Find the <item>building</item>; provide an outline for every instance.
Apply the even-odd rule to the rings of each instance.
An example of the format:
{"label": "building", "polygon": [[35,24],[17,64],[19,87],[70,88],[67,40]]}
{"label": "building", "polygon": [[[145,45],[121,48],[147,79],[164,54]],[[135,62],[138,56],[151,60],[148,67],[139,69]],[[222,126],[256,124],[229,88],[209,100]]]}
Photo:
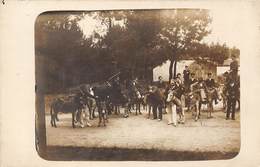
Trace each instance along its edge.
{"label": "building", "polygon": [[[190,71],[194,73],[195,73],[196,78],[201,77],[204,79],[208,76],[207,75],[209,72],[213,74],[213,78],[217,76],[217,65],[213,63],[209,62],[201,62],[199,63],[194,60],[180,60],[182,61],[178,61],[176,71],[177,69],[176,74],[180,72],[183,76],[183,70],[184,70],[186,65],[189,66]],[[159,76],[162,76],[164,81],[168,81],[169,79],[169,70],[170,62],[168,59],[166,62],[161,65],[154,68],[153,71],[153,81],[157,81]]]}
{"label": "building", "polygon": [[[168,81],[169,79],[169,74],[170,60],[167,60],[166,62],[161,65],[157,66],[158,67],[153,68],[153,81],[158,81],[158,77],[161,76],[162,76],[164,81]],[[180,60],[182,61],[178,61],[176,71],[177,69],[176,74],[179,73],[181,73],[182,74],[184,69],[187,64],[188,66],[194,62],[194,60]]]}

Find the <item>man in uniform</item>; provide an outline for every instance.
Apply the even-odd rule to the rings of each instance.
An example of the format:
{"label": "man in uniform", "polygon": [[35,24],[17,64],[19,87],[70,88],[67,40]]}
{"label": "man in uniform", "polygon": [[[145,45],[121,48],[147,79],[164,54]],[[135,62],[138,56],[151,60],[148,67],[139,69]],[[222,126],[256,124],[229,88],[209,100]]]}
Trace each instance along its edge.
{"label": "man in uniform", "polygon": [[227,102],[227,107],[226,120],[230,119],[230,111],[231,113],[232,120],[235,120],[235,113],[236,101],[239,95],[239,88],[240,84],[239,83],[239,79],[231,79],[229,80],[228,81],[226,87],[225,94],[226,92]]}

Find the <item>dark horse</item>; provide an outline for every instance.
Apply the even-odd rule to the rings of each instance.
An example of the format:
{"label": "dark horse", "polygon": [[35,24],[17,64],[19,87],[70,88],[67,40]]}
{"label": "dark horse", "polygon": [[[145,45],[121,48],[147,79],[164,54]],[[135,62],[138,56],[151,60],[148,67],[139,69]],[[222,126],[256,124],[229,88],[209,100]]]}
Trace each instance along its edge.
{"label": "dark horse", "polygon": [[[99,116],[99,127],[100,125],[102,120],[106,120],[107,114],[104,115],[104,111],[107,111],[108,109],[109,103],[113,103],[111,104],[116,105],[128,106],[128,99],[126,95],[124,95],[121,89],[120,84],[118,81],[114,81],[115,80],[108,82],[108,81],[102,84],[97,85],[93,87],[94,95],[97,99],[96,100]],[[128,110],[129,109],[125,108],[125,117],[129,116],[128,115]],[[103,114],[102,112],[103,110]]]}
{"label": "dark horse", "polygon": [[70,99],[66,101],[60,98],[54,100],[51,105],[50,107],[51,121],[51,126],[57,127],[56,122],[56,120],[59,121],[58,116],[57,116],[59,112],[66,113],[72,113],[72,127],[75,128],[75,120],[79,119],[80,118],[75,119],[75,115],[80,115],[80,113],[84,106],[83,107],[83,102],[81,99],[81,98],[80,94],[76,94],[75,96],[70,97]]}

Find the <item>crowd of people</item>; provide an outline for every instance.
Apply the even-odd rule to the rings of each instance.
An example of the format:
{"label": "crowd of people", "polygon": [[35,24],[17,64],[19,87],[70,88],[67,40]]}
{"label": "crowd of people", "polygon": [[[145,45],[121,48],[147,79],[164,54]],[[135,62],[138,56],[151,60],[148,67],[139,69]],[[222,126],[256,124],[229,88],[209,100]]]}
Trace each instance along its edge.
{"label": "crowd of people", "polygon": [[[173,78],[169,82],[165,82],[161,76],[158,77],[158,80],[148,87],[148,94],[146,91],[146,100],[143,104],[149,105],[152,110],[153,118],[159,121],[163,120],[163,113],[168,113],[168,125],[177,126],[178,123],[185,124],[185,111],[191,111],[192,102],[196,101],[200,104],[207,104],[207,110],[209,110],[209,103],[211,107],[210,115],[213,110],[213,103],[218,104],[221,99],[226,106],[226,120],[230,119],[235,120],[236,101],[240,102],[240,84],[238,72],[238,63],[234,58],[233,61],[230,65],[230,70],[224,73],[225,80],[223,84],[225,88],[220,90],[224,96],[220,95],[219,83],[217,83],[213,77],[213,74],[209,72],[205,79],[201,77],[197,77],[195,73],[190,70],[187,65],[183,71],[183,74],[179,73]],[[141,114],[140,105],[143,101],[139,99],[144,98],[144,92],[139,90],[143,88],[136,77],[134,80],[125,80],[124,84],[121,83],[118,75],[106,83],[96,86],[91,86],[84,91],[84,89],[80,87],[80,92],[74,98],[73,106],[78,106],[79,111],[83,110],[82,106],[88,107],[89,112],[85,112],[86,116],[86,125],[91,127],[90,119],[95,118],[95,109],[96,107],[99,114],[100,124],[102,118],[104,121],[105,126],[106,114],[103,113],[106,109],[109,114],[115,108],[119,110],[119,106],[125,108],[124,113],[124,117],[127,118],[132,105],[139,106],[139,114]],[[84,114],[84,112],[77,112],[76,116],[76,120],[80,118],[80,114]],[[55,127],[55,120],[57,113],[53,117],[53,124]],[[56,108],[57,112],[59,111],[61,107]],[[196,96],[195,101],[192,97]],[[197,111],[201,109],[196,108]],[[150,109],[149,111],[149,118],[150,116]],[[136,116],[137,114],[137,108],[136,110]]]}
{"label": "crowd of people", "polygon": [[[164,82],[162,76],[158,76],[158,81],[154,83],[158,89],[165,89],[164,93],[167,98],[170,92],[172,97],[172,103],[165,101],[164,106],[155,106],[153,110],[153,119],[158,119],[160,122],[162,119],[163,108],[166,108],[166,113],[167,111],[169,117],[168,120],[168,125],[172,125],[177,126],[178,123],[185,123],[185,109],[189,111],[189,99],[185,98],[194,91],[199,91],[200,99],[202,103],[208,101],[208,93],[211,92],[213,96],[213,101],[215,105],[219,103],[222,99],[218,88],[220,84],[219,84],[213,79],[213,75],[209,72],[206,79],[204,79],[201,77],[196,77],[195,73],[190,71],[188,66],[185,66],[183,73],[183,77],[181,73],[178,73],[175,78],[172,79],[168,82]],[[238,73],[238,64],[234,58],[233,61],[230,65],[230,70],[224,73],[225,78],[224,87],[221,93],[225,96],[226,100],[222,102],[227,104],[226,111],[226,120],[230,120],[230,114],[232,120],[235,120],[236,103],[240,98],[240,83]],[[178,114],[179,118],[177,120]]]}

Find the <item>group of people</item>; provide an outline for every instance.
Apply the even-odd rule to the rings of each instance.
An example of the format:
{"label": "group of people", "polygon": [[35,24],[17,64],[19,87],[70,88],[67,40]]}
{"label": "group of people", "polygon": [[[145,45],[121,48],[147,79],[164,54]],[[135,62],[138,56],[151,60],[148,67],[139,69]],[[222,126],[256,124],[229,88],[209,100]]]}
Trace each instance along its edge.
{"label": "group of people", "polygon": [[[219,94],[219,89],[217,89],[219,85],[213,78],[212,73],[208,73],[205,80],[201,77],[196,77],[195,73],[191,72],[188,66],[185,67],[183,74],[179,73],[172,79],[168,82],[164,82],[162,76],[159,76],[157,82],[153,83],[157,90],[157,94],[160,94],[164,97],[160,99],[160,95],[151,97],[156,99],[152,103],[152,109],[153,119],[162,120],[163,114],[164,112],[168,113],[168,125],[177,126],[178,123],[185,124],[185,109],[190,110],[190,98],[187,98],[193,93],[199,91],[200,100],[201,104],[202,102],[209,103],[209,99],[208,95],[210,91],[212,99],[211,103],[219,104],[217,103],[222,100]],[[238,74],[238,63],[234,60],[230,65],[230,70],[224,74],[225,77],[224,88],[222,91],[226,98],[226,120],[230,119],[235,120],[235,114],[236,102],[240,99],[239,94],[240,84]],[[141,87],[137,78],[127,83],[124,89],[128,90],[127,97],[132,99],[132,102],[137,102],[140,106],[138,99],[144,98],[142,93],[141,95],[140,87]],[[94,95],[92,88],[89,92],[87,90],[87,96],[94,101],[100,102],[101,95],[98,96]],[[120,88],[119,79],[111,83],[110,87],[115,88]],[[112,89],[111,92],[113,96],[117,91],[119,95],[122,90]],[[87,126],[91,126],[89,119],[86,119]],[[125,112],[128,118],[128,109],[126,109]],[[128,102],[127,105],[131,107],[132,103]],[[115,98],[114,100],[122,100],[122,98]],[[90,114],[91,119],[91,112],[87,115],[87,118]],[[140,109],[139,105],[139,112],[141,115]],[[94,115],[95,108],[92,113]],[[121,97],[120,95],[115,97]],[[170,99],[171,102],[167,101]],[[137,103],[136,106],[137,109]],[[150,110],[149,113],[150,116]]]}
{"label": "group of people", "polygon": [[[213,101],[216,105],[217,103],[222,100],[222,96],[220,96],[219,88],[217,91],[218,86],[219,86],[213,78],[212,73],[208,73],[205,81],[202,77],[196,78],[195,73],[191,72],[190,71],[188,66],[185,66],[183,73],[183,78],[181,74],[182,73],[178,73],[175,78],[170,80],[169,83],[164,82],[162,76],[158,76],[158,80],[155,84],[159,90],[164,88],[165,102],[163,106],[156,106],[153,109],[153,119],[158,119],[160,122],[162,119],[163,108],[165,108],[169,116],[168,121],[168,125],[172,125],[177,126],[178,123],[185,123],[185,113],[184,109],[187,108],[189,111],[189,101],[186,96],[195,91],[199,90],[200,98],[201,102],[206,101],[207,103],[209,90],[213,96]],[[236,102],[239,101],[239,94],[240,84],[238,74],[238,65],[234,59],[230,66],[230,70],[225,73],[225,77],[224,88],[222,94],[224,94],[226,101],[227,108],[226,113],[226,119],[229,120],[231,114],[231,119],[235,121],[235,114]],[[173,98],[171,99],[173,103],[169,103],[166,99],[170,94]]]}

